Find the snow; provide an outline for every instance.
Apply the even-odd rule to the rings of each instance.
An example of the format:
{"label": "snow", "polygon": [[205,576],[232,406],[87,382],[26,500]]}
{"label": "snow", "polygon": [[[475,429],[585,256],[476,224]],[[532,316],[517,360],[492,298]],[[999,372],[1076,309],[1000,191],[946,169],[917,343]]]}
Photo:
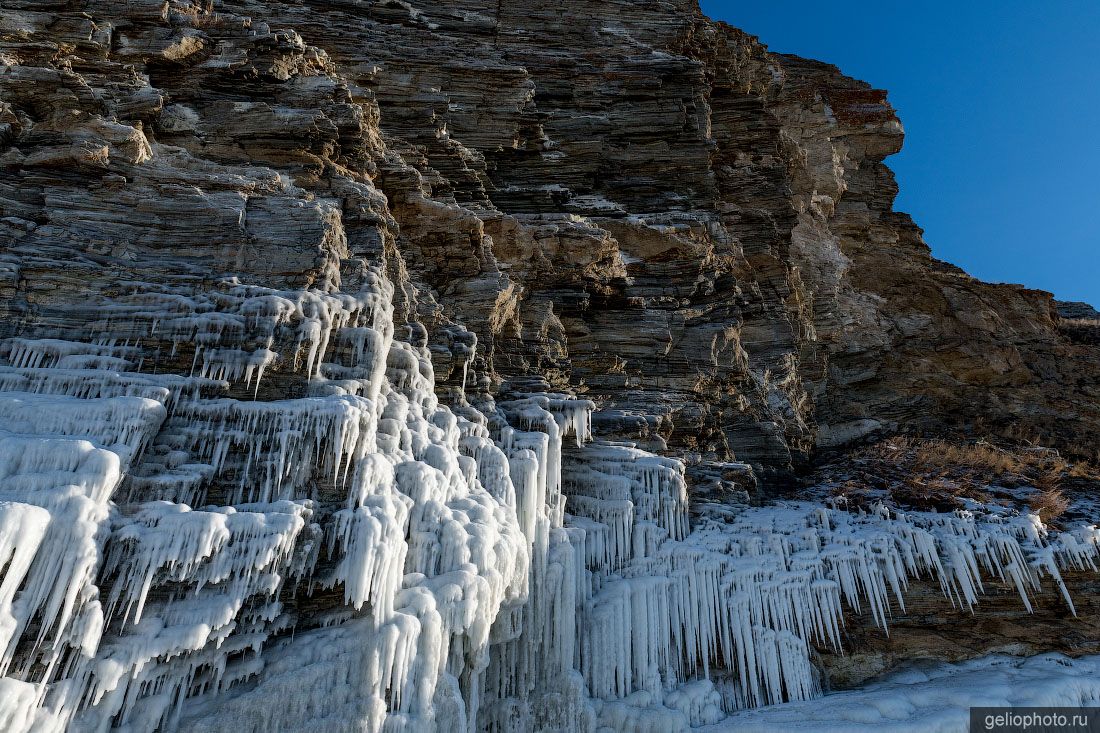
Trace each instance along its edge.
{"label": "snow", "polygon": [[969,728],[969,708],[974,707],[1100,707],[1100,655],[1072,659],[1056,653],[1024,658],[994,655],[956,664],[942,663],[911,667],[858,690],[831,694],[810,702],[775,706],[739,713],[716,725],[701,728],[705,732],[736,731],[771,733],[776,730],[809,731],[816,733],[857,733],[861,731],[886,731],[896,733],[965,733]]}
{"label": "snow", "polygon": [[[102,305],[87,342],[62,333],[8,339],[0,351],[0,598],[0,728],[7,730],[496,730],[544,729],[669,731],[716,724],[746,708],[800,703],[821,695],[809,648],[821,644],[840,650],[844,609],[867,614],[886,630],[912,578],[936,578],[948,603],[974,610],[990,577],[1013,583],[1026,610],[1048,577],[1073,609],[1061,572],[1097,569],[1099,531],[1091,525],[1051,534],[1035,517],[979,507],[951,514],[899,513],[884,506],[866,514],[800,501],[734,511],[700,507],[692,518],[683,464],[627,444],[595,441],[591,401],[539,391],[469,404],[463,388],[452,410],[439,403],[429,350],[394,339],[392,287],[380,273],[364,272],[360,292],[272,290],[226,280],[210,288],[135,285]],[[449,335],[466,382],[478,342],[467,331]],[[273,379],[292,399],[259,399]]]}

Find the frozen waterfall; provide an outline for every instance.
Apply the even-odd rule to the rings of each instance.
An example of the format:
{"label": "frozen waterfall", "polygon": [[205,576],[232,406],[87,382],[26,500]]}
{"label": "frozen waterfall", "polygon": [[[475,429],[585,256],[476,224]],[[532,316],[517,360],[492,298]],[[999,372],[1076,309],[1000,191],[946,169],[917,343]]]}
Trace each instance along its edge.
{"label": "frozen waterfall", "polygon": [[[447,408],[437,400],[429,352],[394,338],[392,288],[381,274],[366,271],[361,292],[278,291],[227,280],[210,289],[137,284],[104,302],[88,336],[59,333],[5,341],[0,380],[0,729],[7,731],[434,731],[596,730],[669,731],[714,724],[738,709],[812,698],[821,690],[809,656],[814,643],[840,649],[844,608],[868,614],[886,628],[912,577],[935,578],[949,603],[971,608],[989,577],[1011,582],[1027,605],[1045,575],[1061,585],[1060,569],[1097,569],[1099,532],[1093,526],[1053,536],[1033,517],[975,512],[948,514],[853,513],[803,502],[738,510],[705,509],[692,518],[682,464],[623,444],[593,441],[590,402],[561,394],[524,394]],[[301,389],[292,399],[271,399],[264,386],[279,377]]]}

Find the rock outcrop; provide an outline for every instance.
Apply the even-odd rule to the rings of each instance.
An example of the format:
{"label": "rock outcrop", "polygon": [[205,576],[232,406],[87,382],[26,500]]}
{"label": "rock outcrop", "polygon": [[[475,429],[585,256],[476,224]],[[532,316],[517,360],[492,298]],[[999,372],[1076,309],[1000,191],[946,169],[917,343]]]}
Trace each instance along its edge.
{"label": "rock outcrop", "polygon": [[[551,680],[517,639],[525,622],[556,641],[565,616],[589,601],[600,624],[666,562],[694,568],[684,487],[701,505],[756,501],[780,490],[815,456],[887,434],[947,432],[1032,440],[1090,459],[1100,438],[1100,330],[1094,310],[1018,286],[985,284],[932,257],[918,226],[891,208],[898,188],[884,160],[902,147],[903,129],[885,95],[823,63],[772,53],[756,38],[702,15],[694,0],[521,2],[366,0],[4,0],[0,31],[0,389],[0,438],[31,457],[0,466],[0,476],[64,474],[88,496],[60,498],[47,511],[80,517],[86,551],[68,599],[37,599],[55,616],[0,617],[2,664],[51,683],[104,633],[137,621],[146,600],[163,612],[185,587],[233,583],[221,625],[206,621],[202,640],[154,648],[158,630],[128,652],[136,669],[130,690],[102,666],[51,691],[72,711],[100,704],[112,725],[179,724],[179,703],[260,674],[240,660],[298,628],[318,630],[336,659],[359,653],[354,634],[383,625],[412,660],[411,626],[445,630],[451,656],[396,671],[432,685],[415,700],[373,677],[375,697],[340,702],[374,723],[434,705],[439,720],[575,728],[633,720],[617,700],[644,693],[682,724],[712,721],[720,709],[808,695],[817,687],[801,656],[808,639],[780,627],[764,629],[792,676],[738,692],[656,695],[709,667],[706,651],[624,672],[563,649]],[[203,513],[208,553],[142,568],[137,548],[170,542],[156,530]],[[877,637],[856,642],[879,660],[854,671],[826,659],[840,681],[860,682],[923,643],[904,633],[884,652]],[[543,695],[520,712],[509,696],[478,702],[507,663],[526,670],[521,683]],[[45,548],[58,539],[23,494],[46,479],[12,479],[12,504]],[[391,568],[351,539],[365,516],[365,536],[411,548]],[[250,546],[246,577],[205,565],[215,548]],[[23,447],[26,434],[67,437],[73,465]],[[248,696],[187,724],[210,729],[247,720]],[[287,653],[336,686],[340,667],[289,640]],[[805,530],[831,536],[829,522],[810,515],[776,542],[798,550]],[[255,688],[275,696],[294,687],[293,670],[273,667]],[[439,517],[408,516],[437,471]],[[609,441],[586,458],[561,453],[563,436]],[[1026,647],[1008,621],[1003,643],[974,644],[974,653]],[[760,553],[707,536],[704,547],[743,559]],[[734,642],[697,637],[722,647],[733,690]],[[601,679],[609,687],[598,710],[583,702]],[[818,581],[848,560],[800,569]],[[377,562],[378,586],[347,564]],[[449,609],[460,589],[476,612]],[[436,539],[426,527],[437,519],[454,533]],[[51,652],[42,645],[54,617],[60,620]],[[230,637],[234,648],[197,660]],[[535,601],[554,619],[531,620]],[[1042,608],[1056,626],[1060,605]]]}
{"label": "rock outcrop", "polygon": [[3,222],[8,261],[6,333],[82,327],[81,305],[129,272],[240,273],[271,284],[325,282],[327,262],[352,257],[385,261],[399,289],[399,320],[423,324],[441,378],[491,390],[532,378],[597,400],[603,429],[698,463],[743,461],[765,476],[782,476],[818,447],[836,447],[874,433],[952,427],[1039,438],[1067,449],[1096,442],[1095,350],[1063,336],[1051,297],[1019,287],[986,285],[931,257],[916,225],[890,208],[897,188],[883,160],[901,147],[903,132],[884,95],[824,64],[770,53],[755,38],[701,16],[693,2],[545,4],[354,2],[101,3],[9,3],[3,22]]}

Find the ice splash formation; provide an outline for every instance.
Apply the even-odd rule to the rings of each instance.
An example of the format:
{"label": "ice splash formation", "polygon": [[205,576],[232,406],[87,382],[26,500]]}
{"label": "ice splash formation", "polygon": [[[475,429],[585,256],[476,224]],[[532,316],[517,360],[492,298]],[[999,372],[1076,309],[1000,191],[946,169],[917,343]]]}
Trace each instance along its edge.
{"label": "ice splash formation", "polygon": [[[96,307],[92,340],[56,333],[7,340],[0,374],[0,730],[374,731],[674,730],[714,723],[739,708],[813,697],[819,690],[810,658],[811,644],[839,647],[844,605],[886,624],[913,576],[936,577],[950,603],[975,605],[985,576],[1009,580],[1027,603],[1045,574],[1060,582],[1060,568],[1097,568],[1096,528],[1051,537],[1034,518],[974,513],[943,515],[856,514],[804,503],[734,511],[710,506],[691,518],[682,464],[623,444],[592,442],[590,402],[558,394],[521,394],[440,405],[427,350],[394,338],[392,288],[380,273],[365,271],[359,293],[271,290],[227,280],[212,288],[135,285]],[[294,399],[270,399],[268,380],[282,379],[278,392]]]}

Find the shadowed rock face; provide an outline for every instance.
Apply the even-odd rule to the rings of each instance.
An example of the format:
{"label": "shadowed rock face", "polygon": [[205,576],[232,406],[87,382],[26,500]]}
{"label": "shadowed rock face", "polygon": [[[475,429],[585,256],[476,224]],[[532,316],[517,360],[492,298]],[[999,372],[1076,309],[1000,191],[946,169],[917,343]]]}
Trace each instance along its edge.
{"label": "shadowed rock face", "polygon": [[[84,338],[102,300],[149,281],[188,293],[226,275],[270,287],[349,289],[368,264],[382,264],[397,288],[398,321],[433,352],[441,383],[489,391],[536,380],[598,401],[597,430],[684,459],[704,478],[735,461],[751,463],[765,481],[781,478],[818,447],[836,447],[876,432],[957,428],[1043,439],[1065,449],[1094,445],[1100,432],[1096,339],[1064,324],[1047,293],[982,283],[931,257],[917,226],[891,208],[897,186],[883,160],[901,147],[903,131],[884,95],[824,64],[769,52],[753,37],[702,16],[692,0],[573,2],[446,0],[438,2],[14,2],[0,20],[0,336]],[[300,387],[276,365],[268,388],[289,397]]]}
{"label": "shadowed rock face", "polygon": [[889,623],[889,634],[874,626],[866,615],[849,614],[846,618],[844,645],[850,652],[842,654],[822,647],[816,660],[823,671],[824,687],[833,690],[857,687],[900,665],[927,660],[961,661],[990,654],[1031,655],[1058,650],[1072,656],[1097,653],[1100,643],[1100,608],[1097,601],[1097,582],[1094,574],[1067,574],[1065,580],[1077,614],[1075,618],[1057,588],[1050,584],[1032,598],[1033,613],[1025,613],[1023,603],[1016,590],[998,582],[988,582],[982,601],[973,612],[948,605],[938,585],[925,582],[914,583],[909,587],[905,610],[896,609]]}

